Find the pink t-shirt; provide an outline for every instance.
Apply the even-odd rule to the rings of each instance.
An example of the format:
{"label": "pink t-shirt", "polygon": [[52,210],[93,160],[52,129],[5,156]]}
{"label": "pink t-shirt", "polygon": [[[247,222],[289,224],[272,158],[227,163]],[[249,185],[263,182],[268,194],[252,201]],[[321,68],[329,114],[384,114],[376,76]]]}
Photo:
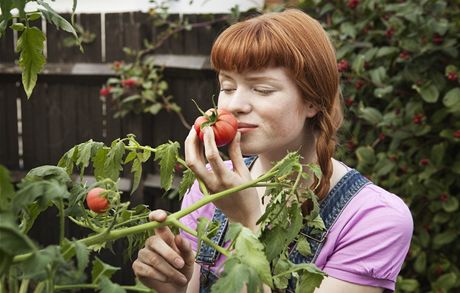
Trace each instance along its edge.
{"label": "pink t-shirt", "polygon": [[[406,204],[397,196],[373,184],[369,184],[360,190],[345,208],[335,223],[330,229],[325,242],[314,264],[332,277],[353,283],[384,288],[394,291],[396,279],[409,248],[413,230],[413,222],[411,214]],[[181,222],[191,228],[196,229],[198,217],[205,217],[211,220],[216,207],[211,203],[182,218]],[[182,203],[182,210],[203,197],[196,182],[185,196]],[[193,250],[197,250],[197,239],[181,230],[181,235],[190,240]],[[225,262],[225,257],[220,255],[215,265],[211,270],[215,272]]]}

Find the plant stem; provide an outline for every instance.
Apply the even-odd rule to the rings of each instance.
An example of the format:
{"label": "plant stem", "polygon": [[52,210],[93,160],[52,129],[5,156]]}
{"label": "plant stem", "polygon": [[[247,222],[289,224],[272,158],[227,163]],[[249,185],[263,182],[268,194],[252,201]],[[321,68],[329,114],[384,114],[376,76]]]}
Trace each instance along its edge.
{"label": "plant stem", "polygon": [[[231,256],[230,255],[230,253],[227,249],[223,248],[220,246],[211,241],[210,239],[205,236],[206,237],[202,237],[202,240],[219,252],[223,255],[227,257]],[[183,224],[179,221],[175,219],[173,219],[173,224],[175,225],[189,234],[195,236],[193,237],[197,237],[197,232],[192,229],[191,229]]]}
{"label": "plant stem", "polygon": [[[54,290],[65,290],[84,289],[96,289],[100,286],[97,284],[71,284],[69,285],[56,285],[54,286]],[[144,292],[152,292],[152,290],[147,288],[141,288],[134,286],[120,286],[124,289],[129,291]]]}
{"label": "plant stem", "polygon": [[[174,220],[177,220],[209,203],[220,199],[247,188],[252,187],[259,183],[268,179],[276,174],[276,170],[280,163],[278,162],[271,170],[256,179],[235,187],[204,197],[187,208],[170,215],[165,222],[160,223],[155,221],[134,226],[107,231],[78,240],[78,242],[87,246],[91,246],[96,244],[105,242],[110,240],[114,240],[131,235],[167,225],[174,224]],[[33,253],[27,253],[25,254],[14,256],[13,262],[15,263],[23,261],[31,257]]]}
{"label": "plant stem", "polygon": [[59,199],[58,200],[59,218],[60,231],[59,234],[59,242],[61,245],[65,237],[65,221],[64,208],[64,204],[62,198],[61,198]]}
{"label": "plant stem", "polygon": [[19,291],[19,293],[27,293],[28,291],[29,284],[30,280],[28,279],[23,279],[20,286]]}

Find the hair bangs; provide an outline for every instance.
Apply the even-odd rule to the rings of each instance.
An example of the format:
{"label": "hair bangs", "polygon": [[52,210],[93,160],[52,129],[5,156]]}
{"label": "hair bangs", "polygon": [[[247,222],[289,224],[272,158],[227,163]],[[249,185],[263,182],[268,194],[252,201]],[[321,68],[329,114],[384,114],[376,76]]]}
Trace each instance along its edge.
{"label": "hair bangs", "polygon": [[211,51],[211,65],[217,71],[229,71],[244,72],[250,70],[257,70],[269,67],[287,66],[286,62],[290,62],[286,58],[286,44],[281,44],[280,38],[273,38],[273,28],[263,21],[259,19],[250,19],[244,23],[238,23],[233,25],[222,33],[216,40]]}

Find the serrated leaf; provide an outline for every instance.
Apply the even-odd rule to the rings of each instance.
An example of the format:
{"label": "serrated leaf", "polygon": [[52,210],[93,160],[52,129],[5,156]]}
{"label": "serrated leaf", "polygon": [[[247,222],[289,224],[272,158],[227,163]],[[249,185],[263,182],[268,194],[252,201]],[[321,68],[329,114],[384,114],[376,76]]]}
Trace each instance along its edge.
{"label": "serrated leaf", "polygon": [[272,281],[270,269],[270,265],[265,255],[264,251],[264,247],[262,244],[252,232],[252,231],[247,228],[243,227],[235,243],[235,247],[236,253],[239,258],[241,262],[254,269],[262,281],[272,287]]}
{"label": "serrated leaf", "polygon": [[180,199],[182,199],[185,194],[189,191],[193,184],[196,178],[195,174],[189,169],[187,169],[183,172],[183,176],[178,189]]}
{"label": "serrated leaf", "polygon": [[124,161],[124,164],[126,164],[134,160],[137,156],[137,152],[135,151],[131,151],[126,157]]}
{"label": "serrated leaf", "polygon": [[101,293],[124,293],[127,291],[119,285],[115,283],[112,282],[108,277],[104,276],[102,277],[101,277],[98,285],[99,291]]}
{"label": "serrated leaf", "polygon": [[94,261],[93,262],[93,266],[91,274],[92,278],[92,282],[93,284],[97,284],[103,277],[106,277],[110,279],[113,274],[121,268],[115,267],[105,263],[97,257],[96,257]]}
{"label": "serrated leaf", "polygon": [[97,180],[101,178],[103,178],[107,177],[105,174],[104,168],[105,162],[106,161],[109,150],[109,149],[103,147],[98,150],[93,158],[93,160],[94,174]]}
{"label": "serrated leaf", "polygon": [[19,65],[22,71],[22,82],[28,98],[31,96],[33,89],[36,85],[38,73],[42,70],[46,60],[43,53],[45,37],[44,33],[35,27],[26,27],[19,38],[17,44],[16,51],[20,52]]}
{"label": "serrated leaf", "polygon": [[217,281],[211,288],[211,293],[229,293],[240,292],[243,288],[244,284],[247,284],[247,292],[256,293],[262,293],[263,291],[262,283],[260,279],[254,269],[242,263],[236,258],[228,258],[224,265],[224,271],[221,277]]}
{"label": "serrated leaf", "polygon": [[138,188],[142,175],[142,164],[139,158],[139,156],[137,159],[133,161],[131,171],[133,174],[133,181],[132,186],[131,193],[132,195],[137,188]]}
{"label": "serrated leaf", "polygon": [[107,157],[104,163],[104,174],[109,178],[116,182],[119,177],[120,172],[122,169],[122,158],[124,154],[125,150],[125,145],[123,142],[119,141],[113,143],[107,155]]}
{"label": "serrated leaf", "polygon": [[179,143],[170,141],[169,143],[163,144],[156,148],[155,156],[154,160],[159,161],[160,169],[160,184],[163,189],[168,190],[171,188],[175,169],[174,168],[177,161],[178,153],[180,147]]}
{"label": "serrated leaf", "polygon": [[15,193],[13,184],[10,182],[12,182],[9,171],[4,166],[0,165],[0,211],[8,208],[10,202],[14,196]]}
{"label": "serrated leaf", "polygon": [[61,29],[70,33],[73,35],[77,43],[80,47],[80,50],[83,51],[79,40],[78,35],[73,26],[65,19],[61,16],[47,3],[43,1],[39,0],[37,0],[37,3],[45,8],[46,9],[42,9],[38,8],[38,9],[45,17],[48,22],[53,24],[59,29]]}
{"label": "serrated leaf", "polygon": [[306,238],[302,235],[299,235],[298,241],[297,244],[297,249],[301,255],[305,256],[306,257],[310,255],[311,255],[311,248],[309,243]]}
{"label": "serrated leaf", "polygon": [[314,289],[319,288],[319,287],[324,277],[324,274],[318,270],[314,272],[308,270],[304,270],[300,276],[300,279],[297,284],[296,289],[296,293],[312,293],[316,290]]}

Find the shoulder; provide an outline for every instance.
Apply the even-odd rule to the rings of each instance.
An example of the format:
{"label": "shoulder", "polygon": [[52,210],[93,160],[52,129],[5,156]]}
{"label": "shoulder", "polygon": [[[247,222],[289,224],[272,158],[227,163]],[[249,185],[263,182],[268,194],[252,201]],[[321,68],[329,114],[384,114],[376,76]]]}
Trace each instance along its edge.
{"label": "shoulder", "polygon": [[359,284],[385,288],[394,290],[394,285],[408,251],[413,231],[413,221],[411,213],[408,207],[401,198],[374,184],[370,183],[361,189],[344,209],[334,225],[330,229],[327,242],[321,252],[322,256],[321,266],[333,277],[343,280]]}

